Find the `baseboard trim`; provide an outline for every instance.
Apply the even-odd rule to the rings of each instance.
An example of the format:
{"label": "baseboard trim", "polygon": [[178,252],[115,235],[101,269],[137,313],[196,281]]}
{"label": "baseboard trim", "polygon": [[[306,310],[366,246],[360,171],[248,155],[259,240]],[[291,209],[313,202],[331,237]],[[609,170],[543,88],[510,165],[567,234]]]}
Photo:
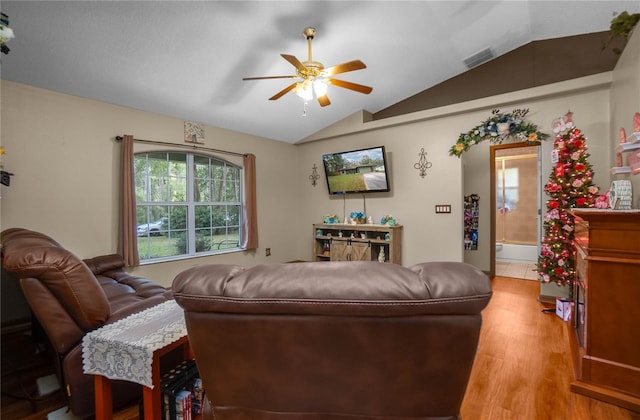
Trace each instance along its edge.
{"label": "baseboard trim", "polygon": [[538,300],[539,302],[546,303],[550,303],[555,304],[556,300],[556,296],[543,295],[539,295]]}

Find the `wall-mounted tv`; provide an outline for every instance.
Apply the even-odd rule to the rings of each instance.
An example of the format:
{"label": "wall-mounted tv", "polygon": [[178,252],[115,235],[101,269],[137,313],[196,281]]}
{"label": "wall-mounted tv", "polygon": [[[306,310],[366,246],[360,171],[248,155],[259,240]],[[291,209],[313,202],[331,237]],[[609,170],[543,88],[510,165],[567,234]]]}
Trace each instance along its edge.
{"label": "wall-mounted tv", "polygon": [[384,146],[377,146],[364,149],[326,154],[322,156],[329,194],[335,194],[366,193],[390,191],[389,172]]}

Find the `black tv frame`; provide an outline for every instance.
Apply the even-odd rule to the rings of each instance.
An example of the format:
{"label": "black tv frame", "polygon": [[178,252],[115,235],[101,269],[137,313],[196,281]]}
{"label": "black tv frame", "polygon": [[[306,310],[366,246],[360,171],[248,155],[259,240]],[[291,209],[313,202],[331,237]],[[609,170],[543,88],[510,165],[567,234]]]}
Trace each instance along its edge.
{"label": "black tv frame", "polygon": [[[389,166],[386,154],[385,146],[375,146],[359,149],[331,153],[327,153],[322,156],[323,165],[328,191],[330,195],[359,194],[387,192],[391,190],[389,171]],[[366,188],[366,183],[364,189],[360,188],[356,188],[347,190],[332,190],[331,177],[339,176],[335,174],[336,168],[333,168],[332,158],[339,157],[343,160],[354,161],[356,157],[364,154],[367,152],[381,154],[383,172],[384,174],[383,185],[379,185],[374,188]],[[344,172],[338,175],[362,174],[364,179],[365,174],[374,173],[382,173],[376,169],[381,165],[361,165],[359,166],[345,168],[345,166],[339,169]],[[375,178],[370,182],[376,182]],[[376,183],[380,184],[380,178]]]}

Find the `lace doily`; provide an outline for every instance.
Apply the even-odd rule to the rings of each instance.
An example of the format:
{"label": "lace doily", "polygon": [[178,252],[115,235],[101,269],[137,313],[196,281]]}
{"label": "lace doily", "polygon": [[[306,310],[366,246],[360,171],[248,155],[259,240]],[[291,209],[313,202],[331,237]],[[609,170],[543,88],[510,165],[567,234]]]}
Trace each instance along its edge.
{"label": "lace doily", "polygon": [[178,340],[187,335],[183,310],[173,299],[127,317],[112,324],[106,325],[85,335],[82,342],[83,360],[83,367],[84,373],[104,376],[110,379],[132,381],[153,389],[152,373],[153,352],[166,346]]}

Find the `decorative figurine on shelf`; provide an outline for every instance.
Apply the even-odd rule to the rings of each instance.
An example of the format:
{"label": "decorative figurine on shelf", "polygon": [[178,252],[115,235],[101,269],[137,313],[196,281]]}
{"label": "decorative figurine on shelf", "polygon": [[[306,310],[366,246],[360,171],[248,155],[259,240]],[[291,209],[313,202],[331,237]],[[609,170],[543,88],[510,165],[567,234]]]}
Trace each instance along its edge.
{"label": "decorative figurine on shelf", "polygon": [[353,211],[355,212],[351,212],[350,216],[352,221],[352,224],[362,224],[366,223],[366,215],[362,212],[357,212]]}
{"label": "decorative figurine on shelf", "polygon": [[325,224],[335,224],[339,223],[339,220],[337,215],[333,214],[328,214],[324,216],[323,220]]}
{"label": "decorative figurine on shelf", "polygon": [[381,218],[381,224],[384,225],[391,226],[395,226],[397,223],[397,221],[395,217],[391,215],[386,215]]}
{"label": "decorative figurine on shelf", "polygon": [[384,246],[380,246],[380,249],[378,257],[378,261],[381,262],[385,262],[385,257]]}
{"label": "decorative figurine on shelf", "polygon": [[604,209],[608,209],[609,207],[609,190],[608,190],[603,194],[598,196],[594,204],[595,208]]}
{"label": "decorative figurine on shelf", "polygon": [[371,216],[368,216],[367,221],[368,224],[373,224],[373,220]]}

